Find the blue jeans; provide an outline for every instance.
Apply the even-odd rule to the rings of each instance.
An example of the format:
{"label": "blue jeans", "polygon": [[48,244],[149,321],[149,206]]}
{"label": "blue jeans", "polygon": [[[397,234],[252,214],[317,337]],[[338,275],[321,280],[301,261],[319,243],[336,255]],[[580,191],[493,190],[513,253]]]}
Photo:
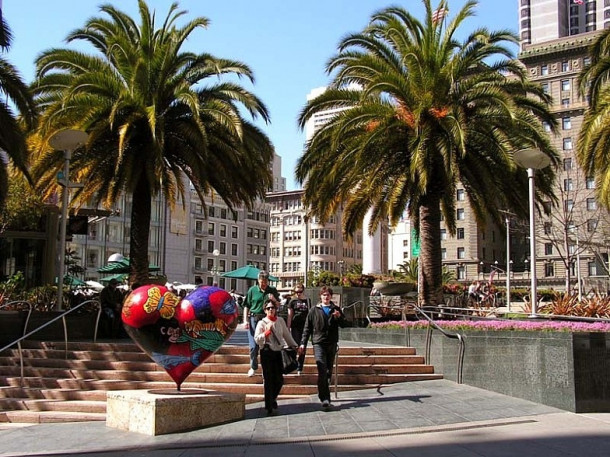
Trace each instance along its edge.
{"label": "blue jeans", "polygon": [[337,344],[313,344],[315,360],[318,372],[317,386],[318,388],[318,396],[321,401],[327,400],[330,401],[330,382],[334,365],[335,356],[338,348]]}
{"label": "blue jeans", "polygon": [[257,343],[255,342],[254,337],[256,326],[260,318],[254,315],[250,315],[248,318],[249,326],[248,335],[249,347],[250,363],[250,367],[254,370],[258,370],[258,363],[259,347]]}

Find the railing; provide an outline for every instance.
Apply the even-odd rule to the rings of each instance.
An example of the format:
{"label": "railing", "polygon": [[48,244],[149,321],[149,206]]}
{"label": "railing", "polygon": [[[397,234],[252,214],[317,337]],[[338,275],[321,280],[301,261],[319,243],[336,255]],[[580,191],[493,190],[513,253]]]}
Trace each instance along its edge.
{"label": "railing", "polygon": [[[22,341],[57,321],[57,320],[62,319],[64,331],[65,357],[67,360],[68,346],[68,331],[65,316],[73,312],[90,303],[95,303],[98,309],[96,319],[94,330],[93,341],[96,342],[97,338],[97,333],[101,312],[101,308],[100,303],[96,300],[87,300],[66,311],[26,334],[27,327],[32,310],[32,306],[28,302],[30,309],[24,327],[24,335],[0,349],[0,354],[16,344],[18,345],[21,371],[20,385],[23,386],[24,371],[23,370],[23,356],[21,348],[21,341]],[[5,307],[11,304],[20,303],[27,303],[27,302],[20,301],[18,302],[10,302],[0,307]]]}
{"label": "railing", "polygon": [[[33,308],[32,304],[26,301],[20,300],[16,300],[18,301],[13,301],[0,305],[0,309],[11,307],[15,307],[21,304],[27,305],[28,309],[28,313],[27,314],[23,332],[23,335],[25,335],[27,327]],[[22,352],[21,342],[19,341],[17,342],[20,361],[20,386],[23,387],[24,369],[23,357]]]}
{"label": "railing", "polygon": [[[344,309],[354,308],[355,311],[357,305],[364,305],[366,310],[364,314],[369,324],[371,323],[370,314],[371,308],[375,308],[378,312],[381,308],[386,311],[392,311],[400,313],[403,321],[407,321],[407,314],[414,314],[422,317],[428,321],[425,349],[425,359],[426,363],[430,363],[432,330],[437,330],[445,337],[458,340],[457,381],[461,385],[463,377],[463,370],[465,347],[465,343],[462,335],[458,333],[449,332],[438,325],[428,313],[442,315],[445,309],[444,307],[439,308],[435,307],[425,310],[419,307],[414,301],[402,299],[401,297],[387,297],[391,300],[385,302],[378,300],[370,303],[367,308],[361,300],[347,305]],[[410,336],[409,327],[405,325],[405,336],[407,346],[410,346]],[[335,384],[337,381],[337,377],[335,377]]]}

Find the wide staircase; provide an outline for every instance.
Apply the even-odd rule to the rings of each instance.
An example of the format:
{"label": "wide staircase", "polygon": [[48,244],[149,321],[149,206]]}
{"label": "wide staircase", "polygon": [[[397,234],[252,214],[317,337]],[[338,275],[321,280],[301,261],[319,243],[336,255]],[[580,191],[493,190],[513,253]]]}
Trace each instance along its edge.
{"label": "wide staircase", "polygon": [[[21,381],[18,351],[16,347],[0,355],[0,422],[31,423],[105,420],[106,404],[106,392],[110,390],[155,389],[176,389],[175,384],[167,374],[132,342],[70,342],[66,354],[64,342],[38,342],[25,340],[22,344],[24,359],[24,377]],[[338,391],[368,388],[376,388],[393,383],[443,378],[434,372],[434,367],[426,364],[423,357],[416,355],[415,349],[402,347],[340,347],[338,361]],[[251,403],[263,400],[262,377],[260,367],[255,377],[248,377],[249,359],[248,346],[226,344],[214,355],[192,373],[183,384],[183,389],[194,388],[246,394],[246,402]],[[309,347],[303,373],[287,375],[280,399],[308,396],[316,393],[316,368],[312,351]]]}

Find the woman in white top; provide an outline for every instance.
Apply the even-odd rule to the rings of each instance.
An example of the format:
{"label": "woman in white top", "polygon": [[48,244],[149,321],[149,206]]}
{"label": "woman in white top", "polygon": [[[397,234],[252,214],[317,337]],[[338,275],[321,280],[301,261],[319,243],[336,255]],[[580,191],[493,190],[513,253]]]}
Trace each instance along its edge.
{"label": "woman in white top", "polygon": [[296,348],[297,344],[292,337],[285,322],[281,317],[277,316],[277,309],[273,301],[267,300],[264,304],[265,317],[258,322],[255,330],[254,339],[261,349],[260,354],[260,360],[263,372],[264,382],[264,393],[265,407],[269,415],[273,414],[277,409],[277,398],[280,392],[284,382],[283,375],[283,366],[281,350],[286,346]]}

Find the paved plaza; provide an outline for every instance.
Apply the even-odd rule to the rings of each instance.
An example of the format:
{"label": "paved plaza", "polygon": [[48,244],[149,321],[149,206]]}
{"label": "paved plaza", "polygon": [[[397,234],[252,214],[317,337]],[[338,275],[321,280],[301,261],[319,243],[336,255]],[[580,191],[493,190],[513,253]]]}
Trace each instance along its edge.
{"label": "paved plaza", "polygon": [[267,417],[262,403],[248,404],[245,420],[190,432],[153,437],[109,428],[102,422],[43,424],[20,427],[9,425],[0,429],[0,456],[150,456],[177,457],[288,456],[292,457],[371,456],[465,457],[536,456],[610,456],[610,414],[576,414],[445,380],[404,383],[375,389],[340,393],[331,410],[322,411],[315,396],[305,399],[287,399],[280,401],[278,415]]}

